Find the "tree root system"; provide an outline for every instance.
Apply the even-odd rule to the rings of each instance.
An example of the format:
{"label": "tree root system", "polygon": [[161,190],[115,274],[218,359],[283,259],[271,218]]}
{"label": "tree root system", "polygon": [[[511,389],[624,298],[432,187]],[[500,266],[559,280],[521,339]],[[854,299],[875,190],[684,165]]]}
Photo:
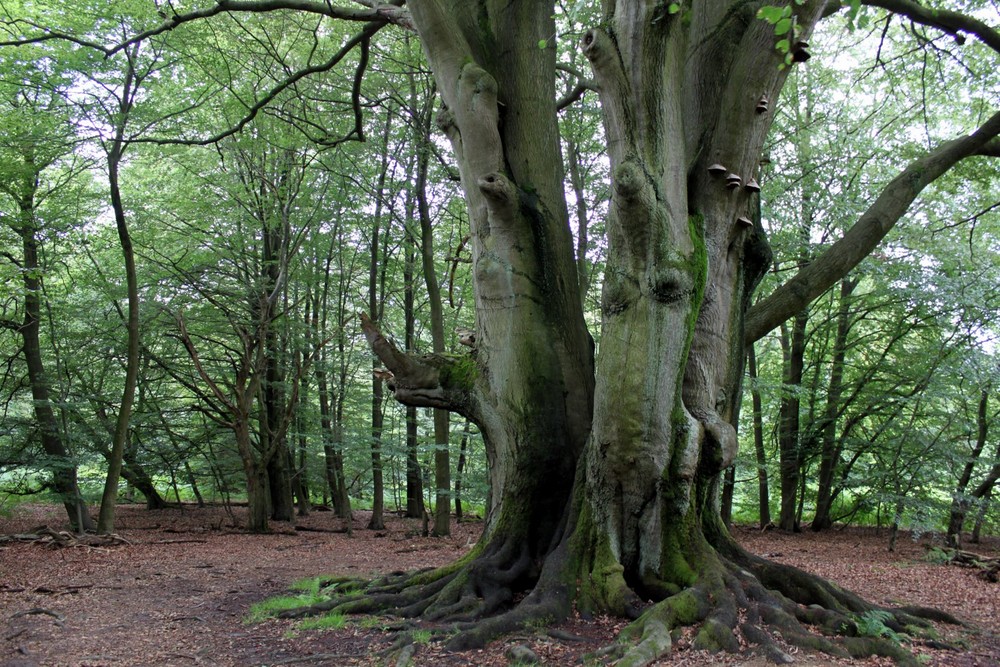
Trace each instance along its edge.
{"label": "tree root system", "polygon": [[[676,593],[669,583],[645,582],[634,590],[640,605],[634,621],[622,631],[616,643],[592,655],[593,659],[628,667],[644,666],[668,654],[681,638],[694,649],[759,655],[776,664],[792,663],[789,646],[843,658],[886,656],[905,666],[919,664],[905,644],[918,637],[935,642],[932,621],[960,624],[954,617],[936,610],[917,607],[889,609],[873,605],[827,581],[796,568],[760,559],[731,543],[701,567],[696,582]],[[544,575],[540,578],[527,554],[509,542],[475,552],[451,566],[408,574],[399,573],[370,582],[353,579],[332,579],[324,583],[329,600],[280,613],[278,617],[293,618],[325,613],[384,614],[433,622],[433,630],[451,651],[481,647],[499,636],[527,628],[538,628],[563,621],[571,610],[574,591]],[[401,635],[391,649],[397,652],[412,640],[415,623],[400,623]]]}

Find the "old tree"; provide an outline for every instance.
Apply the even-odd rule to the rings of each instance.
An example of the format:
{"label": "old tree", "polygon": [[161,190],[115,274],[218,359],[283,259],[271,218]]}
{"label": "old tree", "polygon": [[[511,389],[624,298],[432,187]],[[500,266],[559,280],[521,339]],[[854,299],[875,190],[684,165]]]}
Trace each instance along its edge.
{"label": "old tree", "polygon": [[[365,330],[376,353],[394,374],[395,397],[406,404],[445,407],[471,418],[483,430],[491,460],[492,505],[485,533],[471,556],[445,570],[389,583],[359,599],[334,601],[346,609],[385,609],[442,619],[481,620],[451,641],[454,647],[470,646],[523,622],[564,618],[574,604],[583,612],[604,611],[637,619],[624,634],[633,641],[631,660],[641,661],[670,650],[669,630],[681,624],[700,624],[696,646],[737,650],[736,630],[778,660],[785,659],[763,628],[776,625],[786,640],[835,653],[894,652],[887,644],[845,636],[835,643],[804,633],[802,623],[849,635],[866,603],[824,582],[750,556],[736,545],[720,522],[716,502],[720,473],[735,460],[737,442],[734,424],[746,341],[756,340],[822,293],[874,249],[924,187],[966,156],[997,153],[1000,112],[966,135],[936,147],[906,166],[839,242],[764,301],[749,309],[751,293],[769,262],[768,244],[756,217],[755,177],[773,111],[760,100],[777,98],[791,64],[806,58],[795,43],[787,57],[775,48],[775,26],[758,18],[761,2],[603,2],[602,17],[579,41],[601,100],[612,179],[607,227],[608,258],[601,300],[601,347],[595,363],[581,311],[569,229],[557,124],[553,2],[408,2],[411,23],[420,36],[444,103],[440,124],[451,141],[473,223],[477,350],[466,358],[404,356],[367,321]],[[997,51],[999,35],[974,18],[891,0],[872,4],[952,35],[967,33]],[[817,22],[837,9],[824,2],[795,2],[790,11],[796,39],[804,41]],[[900,625],[911,625],[922,610],[893,611]],[[511,608],[515,595],[531,593]]]}
{"label": "old tree", "polygon": [[[539,0],[411,0],[405,4],[361,1],[351,7],[318,0],[219,0],[194,9],[170,6],[163,21],[104,51],[110,56],[223,14],[293,11],[360,23],[362,29],[343,48],[364,48],[383,26],[417,33],[442,98],[438,124],[451,143],[471,221],[476,317],[475,347],[467,356],[410,356],[397,349],[369,319],[362,321],[373,350],[392,373],[395,398],[405,404],[450,409],[477,423],[485,438],[490,465],[491,505],[483,537],[466,558],[444,569],[381,581],[322,606],[347,611],[382,611],[461,623],[451,647],[470,647],[525,623],[554,623],[572,611],[613,613],[635,619],[622,636],[632,665],[669,651],[673,627],[697,624],[696,647],[739,650],[741,636],[779,662],[788,659],[772,638],[776,628],[785,641],[837,654],[904,653],[887,642],[856,637],[855,616],[870,608],[864,601],[821,580],[749,555],[732,540],[719,518],[716,500],[721,472],[733,462],[745,345],[767,333],[829,288],[875,248],[925,187],[966,157],[999,155],[1000,110],[986,109],[979,127],[954,127],[957,136],[912,159],[836,244],[753,308],[750,296],[770,261],[755,184],[775,105],[790,70],[807,57],[804,42],[819,21],[838,12],[859,9],[819,0],[797,0],[773,9],[767,1],[715,0],[688,2],[604,0],[595,23],[575,45],[590,63],[593,77],[580,82],[600,95],[611,180],[599,355],[585,326],[568,212],[558,122],[557,66],[555,2]],[[969,7],[969,15],[903,0],[875,0],[859,3],[919,28],[994,52],[1000,51],[1000,36]],[[895,627],[919,626],[929,610],[892,610]],[[817,626],[834,639],[809,633],[805,626]]]}
{"label": "old tree", "polygon": [[[583,35],[579,47],[590,63],[602,107],[612,176],[600,351],[595,362],[579,305],[557,131],[552,2],[409,2],[410,18],[423,43],[446,109],[439,121],[453,145],[473,226],[477,348],[468,358],[413,358],[402,354],[369,323],[365,329],[376,353],[394,374],[395,397],[403,403],[447,407],[477,422],[490,446],[493,504],[484,536],[470,557],[442,571],[389,584],[365,597],[335,604],[470,621],[503,611],[459,634],[451,644],[466,647],[525,621],[563,618],[574,604],[583,612],[605,611],[638,619],[624,633],[634,645],[630,659],[641,661],[670,650],[669,630],[681,624],[700,624],[696,646],[737,650],[736,630],[778,660],[785,659],[763,628],[775,625],[786,640],[835,653],[894,652],[889,645],[847,636],[833,642],[804,633],[802,623],[849,635],[866,603],[816,578],[751,557],[736,545],[721,524],[715,502],[721,472],[735,460],[737,442],[734,423],[746,341],[756,340],[822,293],[876,247],[924,187],[965,157],[997,152],[1000,112],[967,135],[935,147],[903,169],[839,242],[764,301],[748,309],[753,289],[769,263],[769,247],[756,217],[755,177],[773,111],[761,99],[776,99],[792,64],[806,57],[794,44],[787,60],[775,46],[775,26],[756,17],[762,2],[603,2],[603,18]],[[999,35],[977,20],[904,2],[870,3],[950,34],[969,33],[997,51]],[[795,2],[791,13],[799,41],[833,8],[823,2]],[[900,625],[911,625],[922,610],[893,611]],[[522,590],[531,592],[511,609],[512,601]]]}

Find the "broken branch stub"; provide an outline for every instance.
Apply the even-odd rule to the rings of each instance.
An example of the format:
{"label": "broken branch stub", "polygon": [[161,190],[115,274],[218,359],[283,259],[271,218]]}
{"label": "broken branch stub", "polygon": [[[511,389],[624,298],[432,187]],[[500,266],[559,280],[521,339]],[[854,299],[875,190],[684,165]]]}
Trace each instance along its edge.
{"label": "broken branch stub", "polygon": [[438,354],[412,355],[400,351],[391,340],[385,337],[367,314],[361,312],[360,317],[364,334],[372,350],[385,366],[387,370],[376,373],[376,377],[387,380],[396,400],[404,404],[419,407],[431,407],[452,410],[472,419],[473,391],[478,372],[478,366],[473,355],[454,355]]}

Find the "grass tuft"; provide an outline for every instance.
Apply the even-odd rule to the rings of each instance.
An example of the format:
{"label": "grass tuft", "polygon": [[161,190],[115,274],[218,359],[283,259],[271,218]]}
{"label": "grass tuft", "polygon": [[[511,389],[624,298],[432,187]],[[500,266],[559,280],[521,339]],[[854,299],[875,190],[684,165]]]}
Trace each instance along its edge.
{"label": "grass tuft", "polygon": [[259,622],[272,617],[282,611],[315,604],[325,600],[325,596],[309,593],[305,593],[294,596],[284,596],[267,599],[253,604],[245,621],[249,623]]}
{"label": "grass tuft", "polygon": [[305,619],[298,626],[304,630],[335,630],[342,629],[346,625],[348,621],[345,615],[338,613],[330,613],[324,615]]}

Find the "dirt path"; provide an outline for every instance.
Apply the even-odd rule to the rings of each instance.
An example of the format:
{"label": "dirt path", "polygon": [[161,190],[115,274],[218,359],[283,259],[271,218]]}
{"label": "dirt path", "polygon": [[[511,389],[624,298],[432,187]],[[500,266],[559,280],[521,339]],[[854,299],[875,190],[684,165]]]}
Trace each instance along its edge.
{"label": "dirt path", "polygon": [[[329,512],[316,512],[297,523],[310,529],[254,537],[227,529],[230,520],[221,509],[147,511],[133,506],[119,509],[119,534],[130,543],[116,546],[54,548],[33,542],[0,544],[0,666],[235,666],[295,664],[331,665],[378,664],[375,653],[391,643],[391,634],[354,624],[335,632],[301,630],[294,622],[276,621],[245,623],[250,604],[287,591],[290,582],[320,574],[369,575],[442,565],[460,556],[476,541],[479,524],[460,524],[451,539],[420,538],[418,521],[391,518],[385,531],[364,531],[365,516],[356,516],[353,537],[333,532],[344,525]],[[923,546],[907,542],[897,554],[886,554],[883,539],[858,530],[810,537],[741,531],[740,538],[753,551],[830,577],[880,603],[926,604],[944,608],[1000,634],[1000,587],[976,579],[969,570],[923,563]],[[481,652],[445,656],[431,646],[420,646],[414,665],[505,665],[504,651],[513,643],[527,643],[550,665],[572,665],[583,654],[608,642],[620,624],[606,618],[591,623],[571,622],[563,628],[588,640],[572,643],[541,635],[508,638]],[[1000,665],[1000,645],[979,636],[964,653],[929,651],[929,665]],[[0,519],[0,534],[28,532],[40,525],[59,526],[62,519],[54,508],[22,506],[11,519]],[[739,664],[735,658],[681,651],[662,665]],[[799,664],[832,664],[830,660],[805,660]],[[882,664],[872,661],[842,664]]]}

